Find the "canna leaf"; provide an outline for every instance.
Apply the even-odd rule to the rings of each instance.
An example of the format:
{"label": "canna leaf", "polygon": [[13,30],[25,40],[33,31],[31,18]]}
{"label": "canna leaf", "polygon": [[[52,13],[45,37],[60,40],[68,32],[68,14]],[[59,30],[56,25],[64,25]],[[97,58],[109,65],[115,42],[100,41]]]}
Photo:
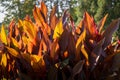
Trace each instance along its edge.
{"label": "canna leaf", "polygon": [[21,28],[19,27],[23,26],[23,22],[20,18],[18,21],[18,28]]}
{"label": "canna leaf", "polygon": [[3,55],[2,53],[1,65],[3,65],[5,68],[7,65],[7,57],[5,52]]}
{"label": "canna leaf", "polygon": [[36,34],[36,29],[33,23],[29,21],[25,20],[24,21],[24,30],[28,35],[31,41],[35,38]]}
{"label": "canna leaf", "polygon": [[47,7],[44,2],[41,2],[41,10],[44,15],[45,19],[47,18],[47,14],[48,10]]}
{"label": "canna leaf", "polygon": [[76,28],[75,32],[78,34],[80,34],[82,32],[83,26],[83,20],[81,21],[80,22]]}
{"label": "canna leaf", "polygon": [[51,45],[50,52],[50,56],[54,61],[55,57],[56,59],[57,53],[58,48],[59,50],[58,39],[54,39],[53,43]]}
{"label": "canna leaf", "polygon": [[113,62],[112,67],[112,71],[119,71],[120,65],[120,50],[119,53],[114,53],[115,55],[113,57]]}
{"label": "canna leaf", "polygon": [[37,55],[31,55],[31,65],[35,73],[36,71],[39,75],[40,74],[44,75],[46,71],[44,70],[46,70],[45,63],[42,55],[42,57],[41,57]]}
{"label": "canna leaf", "polygon": [[54,30],[56,25],[58,21],[58,20],[55,14],[57,9],[56,10],[56,6],[54,6],[50,14],[50,26],[52,30]]}
{"label": "canna leaf", "polygon": [[97,65],[101,55],[106,55],[102,52],[104,52],[102,47],[105,40],[105,38],[102,39],[102,40],[97,43],[95,47],[91,53],[90,58],[90,62],[92,69],[93,70],[96,66]]}
{"label": "canna leaf", "polygon": [[56,10],[57,6],[54,6],[52,9],[51,13],[50,14],[50,18],[51,18],[55,15],[57,8]]}
{"label": "canna leaf", "polygon": [[43,40],[45,41],[45,45],[46,43],[49,49],[50,48],[51,42],[49,38],[49,34],[47,34],[48,29],[45,29],[43,32]]}
{"label": "canna leaf", "polygon": [[81,72],[84,64],[86,62],[84,60],[80,60],[73,68],[73,77],[77,74]]}
{"label": "canna leaf", "polygon": [[15,28],[15,23],[14,18],[10,23],[8,28],[9,30],[9,37],[12,37],[14,34],[15,36],[14,31],[13,29]]}
{"label": "canna leaf", "polygon": [[61,54],[63,55],[63,52],[67,49],[69,42],[69,36],[70,38],[69,32],[65,29],[61,35],[61,37],[60,37],[58,42],[59,44],[60,50],[62,53]]}
{"label": "canna leaf", "polygon": [[21,53],[23,58],[29,63],[31,63],[31,58],[30,57],[31,55],[27,53]]}
{"label": "canna leaf", "polygon": [[82,45],[82,41],[85,40],[86,36],[86,29],[84,29],[84,30],[79,37],[76,43],[76,53],[75,54],[76,60],[79,60],[80,58],[80,50]]}
{"label": "canna leaf", "polygon": [[37,25],[40,25],[38,26],[43,27],[40,19],[38,15],[38,11],[40,14],[40,12],[39,8],[35,7],[33,10],[33,16]]}
{"label": "canna leaf", "polygon": [[17,38],[20,34],[18,27],[18,24],[15,28],[15,35]]}
{"label": "canna leaf", "polygon": [[28,43],[29,41],[29,40],[26,36],[22,36],[22,39],[25,47]]}
{"label": "canna leaf", "polygon": [[29,53],[31,54],[33,50],[34,44],[32,42],[28,42],[27,47]]}
{"label": "canna leaf", "polygon": [[1,33],[0,37],[2,42],[6,45],[7,45],[7,37],[4,27],[4,26],[3,24],[1,28],[1,32],[0,35]]}
{"label": "canna leaf", "polygon": [[69,33],[68,46],[67,47],[68,55],[70,59],[74,59],[75,57],[76,49],[75,45],[76,46],[75,38],[72,33],[72,32]]}
{"label": "canna leaf", "polygon": [[101,33],[102,30],[105,23],[106,19],[108,16],[108,14],[107,14],[103,17],[105,18],[102,18],[98,26],[99,33]]}
{"label": "canna leaf", "polygon": [[19,53],[20,52],[18,52],[14,49],[6,46],[8,52],[13,56],[17,58],[20,58],[21,57]]}
{"label": "canna leaf", "polygon": [[63,29],[62,20],[60,20],[57,24],[54,31],[53,38],[53,39],[60,38],[61,34],[63,33]]}
{"label": "canna leaf", "polygon": [[85,40],[86,34],[86,29],[84,29],[84,30],[79,37],[76,43],[76,50],[77,48],[82,41]]}
{"label": "canna leaf", "polygon": [[37,55],[32,55],[30,56],[33,61],[35,62],[39,62],[41,57]]}
{"label": "canna leaf", "polygon": [[84,56],[86,59],[86,64],[88,67],[89,63],[89,59],[88,54],[85,49],[84,44],[83,44],[81,48],[81,51]]}
{"label": "canna leaf", "polygon": [[0,42],[0,54],[4,49],[4,44],[2,44],[1,40]]}
{"label": "canna leaf", "polygon": [[108,26],[107,28],[102,35],[103,38],[105,38],[104,45],[103,43],[103,48],[106,48],[111,42],[113,33],[119,28],[120,20],[120,19],[115,19],[117,20],[112,21],[110,25],[109,24],[109,28]]}
{"label": "canna leaf", "polygon": [[55,16],[51,17],[50,22],[50,26],[52,30],[54,30],[56,25],[58,21],[57,17],[54,15]]}
{"label": "canna leaf", "polygon": [[14,46],[18,48],[19,46],[18,42],[12,37],[11,40],[12,38],[12,42]]}
{"label": "canna leaf", "polygon": [[50,66],[49,71],[48,69],[48,74],[47,77],[48,75],[48,80],[57,80],[58,76],[58,69],[54,66]]}
{"label": "canna leaf", "polygon": [[84,24],[84,26],[89,33],[88,34],[87,33],[88,37],[94,37],[92,38],[96,37],[97,30],[96,29],[96,25],[93,18],[86,12],[85,13],[83,22]]}
{"label": "canna leaf", "polygon": [[43,29],[46,27],[46,22],[44,17],[41,12],[41,9],[37,7],[35,7],[33,11],[34,18],[36,22],[39,26],[40,27]]}
{"label": "canna leaf", "polygon": [[43,53],[46,53],[48,49],[49,45],[47,47],[47,44],[46,44],[44,39],[42,39],[40,43],[40,45],[38,55],[41,56],[45,54]]}

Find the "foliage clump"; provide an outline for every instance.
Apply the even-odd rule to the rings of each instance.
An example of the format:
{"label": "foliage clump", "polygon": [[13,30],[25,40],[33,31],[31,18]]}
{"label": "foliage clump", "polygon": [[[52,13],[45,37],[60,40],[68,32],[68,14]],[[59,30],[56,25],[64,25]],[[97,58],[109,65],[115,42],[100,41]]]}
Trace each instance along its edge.
{"label": "foliage clump", "polygon": [[120,50],[120,41],[112,42],[112,34],[118,29],[120,21],[120,19],[118,19],[114,20],[104,31],[103,28],[104,24],[106,20],[108,14],[104,17],[101,20],[99,24],[95,24],[93,17],[91,16],[86,12],[85,11],[83,19],[80,22],[77,27],[75,27],[74,22],[68,10],[66,10],[61,18],[59,18],[55,15],[56,11],[56,7],[53,8],[49,18],[47,14],[48,10],[46,6],[42,1],[41,4],[40,2],[41,7],[34,7],[33,12],[34,20],[36,21],[32,21],[29,16],[27,16],[22,20],[18,20],[20,21],[16,22],[12,20],[8,28],[8,34],[6,35],[4,27],[4,25],[3,24],[1,28],[0,39],[1,40],[0,47],[0,79],[6,78],[7,79],[34,80],[32,79],[39,80],[108,80],[111,78],[114,80],[115,78],[119,79],[120,63],[119,64]]}

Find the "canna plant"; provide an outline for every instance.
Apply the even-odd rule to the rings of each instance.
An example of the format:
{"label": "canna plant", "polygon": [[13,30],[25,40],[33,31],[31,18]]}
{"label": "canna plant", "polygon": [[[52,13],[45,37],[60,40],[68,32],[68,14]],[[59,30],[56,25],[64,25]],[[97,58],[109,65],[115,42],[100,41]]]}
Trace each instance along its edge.
{"label": "canna plant", "polygon": [[109,26],[104,30],[103,29],[105,22],[107,18],[108,14],[103,17],[99,23],[100,24],[96,24],[93,17],[91,16],[86,12],[84,14],[83,18],[80,22],[77,27],[75,27],[74,22],[68,10],[64,12],[62,17],[58,18],[56,15],[56,6],[51,10],[50,16],[47,15],[48,10],[44,2],[40,2],[40,7],[34,7],[33,11],[34,21],[28,16],[27,16],[22,20],[19,19],[18,23],[13,20],[10,23],[8,27],[8,34],[6,34],[3,24],[1,28],[0,39],[0,79],[6,78],[7,79],[13,80],[17,79],[24,80],[75,80],[110,80],[120,79],[119,77],[120,73],[119,74],[120,68],[119,58],[120,56],[120,41],[112,42],[112,36],[114,32],[118,29],[120,21],[120,19],[117,19],[111,22]]}

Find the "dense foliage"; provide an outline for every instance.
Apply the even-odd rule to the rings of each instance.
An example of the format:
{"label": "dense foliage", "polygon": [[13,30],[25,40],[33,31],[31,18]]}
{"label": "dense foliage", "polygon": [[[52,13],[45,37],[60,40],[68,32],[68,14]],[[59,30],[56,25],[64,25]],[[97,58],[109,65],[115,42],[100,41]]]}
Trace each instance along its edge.
{"label": "dense foliage", "polygon": [[64,13],[62,17],[58,18],[55,13],[56,13],[56,6],[53,8],[50,14],[49,18],[47,14],[48,10],[46,6],[42,1],[40,7],[34,7],[33,11],[34,21],[32,21],[30,17],[26,16],[23,20],[21,19],[17,22],[14,20],[11,21],[8,28],[8,34],[6,34],[3,24],[1,28],[0,39],[0,79],[6,78],[12,80],[16,79],[25,80],[110,80],[119,79],[120,73],[120,65],[119,60],[120,62],[120,42],[118,39],[116,42],[112,42],[112,36],[114,32],[118,29],[120,21],[120,19],[117,19],[111,22],[109,26],[104,31],[103,29],[106,19],[108,15],[107,14],[102,18],[98,24],[96,24],[93,17],[88,14],[88,12],[85,12],[83,18],[79,23],[77,27],[74,24],[73,18],[72,18],[67,9]]}

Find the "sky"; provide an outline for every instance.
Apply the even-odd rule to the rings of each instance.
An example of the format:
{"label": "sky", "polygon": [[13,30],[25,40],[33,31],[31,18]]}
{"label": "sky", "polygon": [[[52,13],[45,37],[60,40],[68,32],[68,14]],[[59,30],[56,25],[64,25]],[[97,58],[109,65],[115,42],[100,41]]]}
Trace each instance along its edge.
{"label": "sky", "polygon": [[[5,14],[1,12],[0,13],[0,24],[2,22],[5,16]],[[0,11],[4,9],[1,5],[0,7]]]}

